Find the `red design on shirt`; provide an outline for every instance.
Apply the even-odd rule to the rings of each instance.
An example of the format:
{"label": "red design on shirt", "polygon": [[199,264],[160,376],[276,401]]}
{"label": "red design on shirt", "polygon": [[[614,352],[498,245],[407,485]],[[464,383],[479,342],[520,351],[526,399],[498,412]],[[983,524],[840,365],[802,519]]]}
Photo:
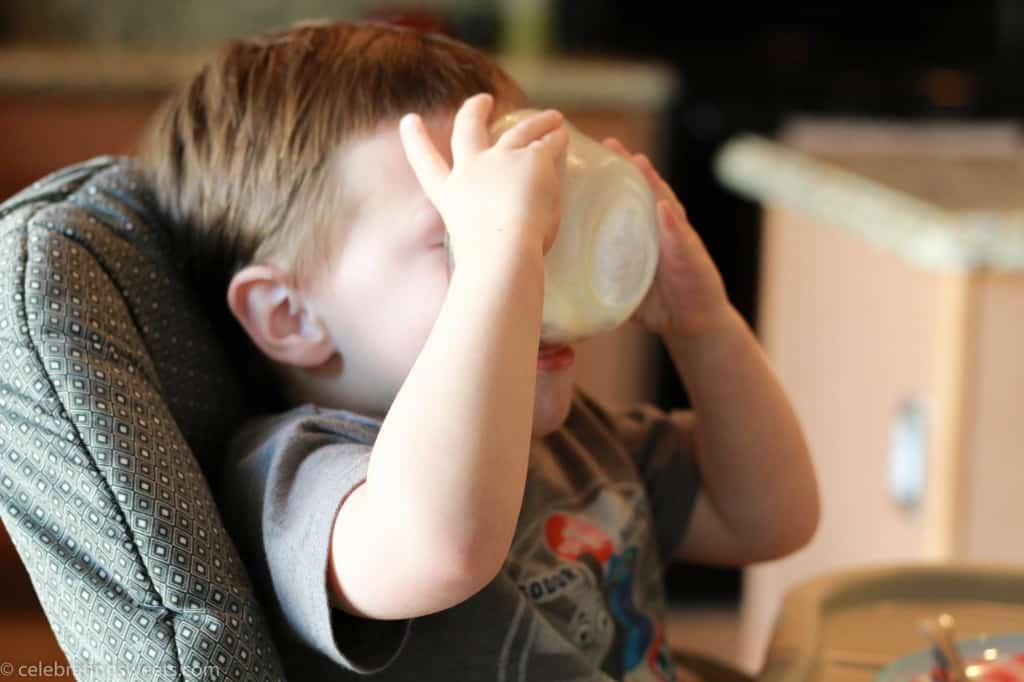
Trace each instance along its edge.
{"label": "red design on shirt", "polygon": [[561,513],[549,515],[545,527],[545,535],[548,546],[553,553],[567,560],[576,561],[581,554],[591,554],[604,566],[614,551],[611,540],[602,528],[580,517]]}

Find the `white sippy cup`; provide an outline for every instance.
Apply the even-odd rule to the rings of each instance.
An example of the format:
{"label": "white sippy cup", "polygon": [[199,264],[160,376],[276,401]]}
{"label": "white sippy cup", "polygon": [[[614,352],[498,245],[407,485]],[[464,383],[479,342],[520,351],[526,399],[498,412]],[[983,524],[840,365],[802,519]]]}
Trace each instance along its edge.
{"label": "white sippy cup", "polygon": [[[659,236],[655,198],[644,176],[633,164],[565,122],[569,135],[561,191],[561,221],[556,239],[545,257],[545,278],[541,340],[549,344],[570,342],[609,330],[625,322],[641,303],[653,280],[659,258]],[[493,142],[505,131],[537,110],[525,109],[508,113],[490,127]],[[454,266],[459,254],[453,253],[446,237],[450,268]]]}

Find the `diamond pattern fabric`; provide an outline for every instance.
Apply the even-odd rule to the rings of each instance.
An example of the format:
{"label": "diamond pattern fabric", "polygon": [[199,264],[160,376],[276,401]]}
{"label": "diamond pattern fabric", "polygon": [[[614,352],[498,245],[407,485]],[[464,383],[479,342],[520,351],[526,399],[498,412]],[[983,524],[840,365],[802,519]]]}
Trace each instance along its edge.
{"label": "diamond pattern fabric", "polygon": [[168,232],[150,208],[153,202],[132,159],[103,157],[62,170],[36,183],[0,206],[0,515],[28,572],[57,638],[79,680],[284,680],[266,620],[213,500],[208,476],[217,471],[226,438],[246,412],[241,385],[194,293]]}

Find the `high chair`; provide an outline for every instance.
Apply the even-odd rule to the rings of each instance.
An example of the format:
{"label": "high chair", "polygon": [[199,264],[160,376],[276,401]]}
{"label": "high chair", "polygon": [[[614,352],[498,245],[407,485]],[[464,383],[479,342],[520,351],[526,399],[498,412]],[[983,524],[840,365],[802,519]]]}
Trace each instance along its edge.
{"label": "high chair", "polygon": [[238,554],[224,528],[210,492],[228,434],[246,413],[241,382],[186,281],[185,263],[176,254],[168,231],[151,209],[152,202],[139,171],[130,159],[103,157],[59,171],[15,195],[0,207],[0,516],[27,570],[55,634],[79,680],[148,679],[284,680],[269,628]]}

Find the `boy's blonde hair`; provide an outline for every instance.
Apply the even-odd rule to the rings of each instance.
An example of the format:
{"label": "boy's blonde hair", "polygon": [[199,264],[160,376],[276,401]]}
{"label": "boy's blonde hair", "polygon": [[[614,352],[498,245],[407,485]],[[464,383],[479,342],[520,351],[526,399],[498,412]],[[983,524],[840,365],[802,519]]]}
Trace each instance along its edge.
{"label": "boy's blonde hair", "polygon": [[333,154],[346,140],[410,111],[422,113],[454,109],[476,92],[486,92],[515,101],[524,99],[522,91],[492,59],[469,46],[445,37],[384,24],[320,21],[295,24],[289,29],[227,44],[153,116],[142,143],[141,157],[154,186],[158,204],[185,248],[203,294],[217,296],[222,302],[229,280],[240,266],[254,262],[273,262],[301,281],[320,266],[324,255],[330,253],[331,225],[337,222],[338,189],[331,173]]}

